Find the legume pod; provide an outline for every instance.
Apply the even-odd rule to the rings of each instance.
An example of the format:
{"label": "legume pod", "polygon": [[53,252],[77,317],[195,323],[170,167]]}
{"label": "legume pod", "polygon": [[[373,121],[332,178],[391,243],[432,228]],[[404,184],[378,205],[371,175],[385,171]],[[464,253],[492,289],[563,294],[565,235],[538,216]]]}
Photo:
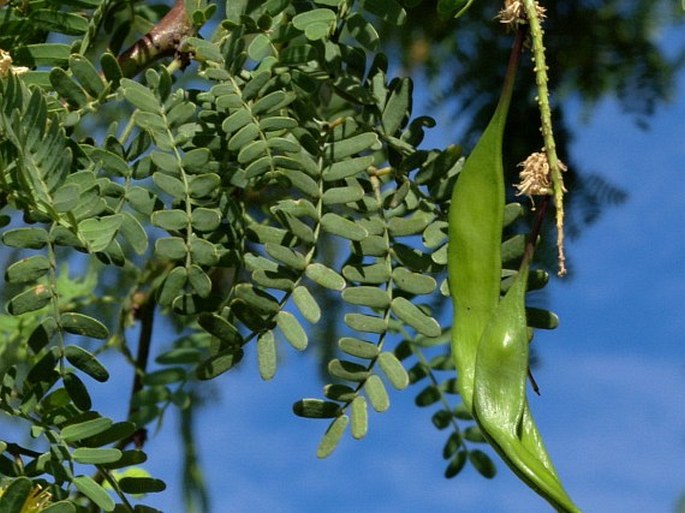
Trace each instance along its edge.
{"label": "legume pod", "polygon": [[526,396],[526,386],[529,355],[529,343],[525,309],[525,297],[529,263],[525,261],[512,286],[497,307],[480,340],[475,361],[473,414],[486,438],[512,470],[527,484],[548,501],[559,511],[570,513],[580,512],[565,491],[546,451],[540,435],[532,417]]}
{"label": "legume pod", "polygon": [[580,511],[565,492],[555,471],[530,412],[526,396],[526,384],[529,352],[525,308],[526,281],[532,252],[527,251],[520,272],[504,298],[500,302],[501,246],[504,205],[504,184],[502,160],[502,142],[507,113],[511,98],[519,48],[514,47],[501,98],[491,121],[464,166],[454,187],[449,214],[448,279],[454,310],[454,320],[452,332],[452,351],[458,375],[458,386],[464,405],[474,416],[484,435],[506,463],[522,480],[561,512],[576,513]]}
{"label": "legume pod", "polygon": [[463,402],[468,410],[472,411],[474,368],[478,344],[484,329],[494,312],[499,302],[501,271],[501,241],[505,198],[502,159],[502,139],[513,88],[516,67],[510,64],[503,92],[493,117],[465,164],[459,175],[453,191],[449,213],[448,234],[448,281],[454,308],[454,322],[452,330],[452,351],[458,374],[458,387]]}

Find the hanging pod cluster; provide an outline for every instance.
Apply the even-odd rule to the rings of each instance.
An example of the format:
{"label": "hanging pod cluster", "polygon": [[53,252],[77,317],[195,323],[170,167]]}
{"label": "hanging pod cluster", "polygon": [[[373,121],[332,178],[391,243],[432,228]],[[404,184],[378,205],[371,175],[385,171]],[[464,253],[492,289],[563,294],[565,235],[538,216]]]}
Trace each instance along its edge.
{"label": "hanging pod cluster", "polygon": [[546,451],[530,411],[526,396],[526,385],[529,355],[529,341],[525,307],[525,297],[531,253],[527,250],[514,283],[500,300],[500,283],[502,272],[501,243],[505,200],[502,158],[502,141],[520,50],[520,37],[513,51],[499,104],[492,119],[464,166],[454,187],[449,215],[448,277],[455,317],[452,332],[452,351],[458,375],[458,389],[465,407],[472,413],[485,437],[511,469],[528,485],[561,512],[580,512],[565,491]]}

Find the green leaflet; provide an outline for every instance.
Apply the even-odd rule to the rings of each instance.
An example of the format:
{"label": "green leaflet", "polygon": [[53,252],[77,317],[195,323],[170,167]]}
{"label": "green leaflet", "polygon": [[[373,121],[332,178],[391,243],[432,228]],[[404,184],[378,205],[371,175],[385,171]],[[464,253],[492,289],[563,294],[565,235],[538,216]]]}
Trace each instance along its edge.
{"label": "green leaflet", "polygon": [[483,330],[496,309],[499,299],[501,268],[501,243],[504,209],[504,188],[502,158],[502,139],[513,88],[515,69],[508,74],[504,89],[495,113],[478,143],[465,163],[454,188],[449,212],[448,279],[454,307],[454,323],[452,331],[452,349],[459,378],[459,388],[462,399],[468,410],[472,410],[474,366],[478,344]]}
{"label": "green leaflet", "polygon": [[525,307],[525,297],[529,263],[525,261],[512,286],[498,306],[479,343],[475,365],[475,383],[473,412],[483,434],[507,464],[524,482],[552,504],[558,511],[574,513],[579,511],[565,491],[546,451],[530,411],[526,397],[526,386],[529,346]]}

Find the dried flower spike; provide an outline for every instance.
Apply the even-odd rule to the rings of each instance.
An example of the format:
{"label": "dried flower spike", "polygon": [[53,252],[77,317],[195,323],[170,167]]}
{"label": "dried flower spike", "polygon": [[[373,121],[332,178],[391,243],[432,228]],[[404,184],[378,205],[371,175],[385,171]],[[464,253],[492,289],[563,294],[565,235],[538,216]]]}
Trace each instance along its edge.
{"label": "dried flower spike", "polygon": [[12,66],[12,59],[9,53],[4,50],[0,49],[0,78],[3,78],[9,75],[10,70],[16,74],[24,73],[30,69],[24,67]]}
{"label": "dried flower spike", "polygon": [[[518,165],[523,168],[519,175],[520,177],[520,183],[514,186],[518,190],[517,195],[537,196],[554,195],[557,209],[557,241],[559,269],[558,273],[560,277],[566,274],[564,247],[563,207],[555,193],[547,154],[543,147],[543,151],[533,153],[523,162]],[[559,160],[557,160],[558,169],[563,172],[567,171],[567,166]],[[567,192],[560,177],[560,194]]]}
{"label": "dried flower spike", "polygon": [[[544,195],[552,195],[554,191],[550,172],[550,168],[546,152],[535,152],[528,157],[525,161],[518,165],[523,168],[519,175],[521,183],[514,185],[518,191],[517,195],[525,195],[529,196]],[[558,163],[560,171],[566,171],[567,167],[560,160]]]}
{"label": "dried flower spike", "polygon": [[[497,17],[501,23],[506,25],[511,29],[515,29],[520,25],[527,24],[527,18],[524,5],[521,0],[505,0],[503,8],[499,12]],[[536,1],[536,9],[539,19],[544,19],[545,15],[545,8],[541,6]]]}

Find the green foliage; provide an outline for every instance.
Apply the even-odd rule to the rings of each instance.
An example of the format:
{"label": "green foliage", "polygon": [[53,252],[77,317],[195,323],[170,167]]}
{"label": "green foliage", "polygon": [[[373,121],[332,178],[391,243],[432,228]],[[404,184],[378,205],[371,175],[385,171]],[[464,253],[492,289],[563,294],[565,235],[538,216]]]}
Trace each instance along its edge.
{"label": "green foliage", "polygon": [[[145,426],[162,422],[170,405],[192,413],[192,398],[203,383],[235,368],[248,350],[255,350],[262,379],[275,378],[281,350],[305,351],[315,344],[311,325],[325,324],[327,380],[321,398],[302,399],[293,406],[294,414],[329,422],[316,452],[320,458],[331,454],[349,429],[354,439],[364,438],[374,421],[368,410],[382,413],[390,407],[390,390],[428,382],[415,398],[418,407],[440,406],[431,417],[437,429],[449,432],[443,453],[448,478],[458,474],[468,461],[486,478],[495,475],[493,463],[485,453],[471,445],[485,442],[467,409],[450,403],[457,390],[449,347],[449,326],[440,323],[449,291],[446,283],[448,209],[451,191],[464,163],[458,148],[420,149],[425,129],[435,124],[429,117],[413,117],[411,79],[388,77],[388,59],[378,51],[378,22],[402,24],[408,16],[396,0],[291,2],[284,0],[229,2],[210,36],[183,38],[177,60],[168,65],[149,65],[141,77],[129,77],[126,65],[102,50],[104,40],[117,54],[132,29],[145,33],[161,17],[154,9],[135,3],[130,10],[112,2],[77,1],[78,15],[33,1],[0,9],[0,48],[11,49],[15,65],[32,69],[0,79],[0,196],[5,212],[1,241],[10,251],[5,268],[7,315],[0,315],[2,367],[1,408],[35,439],[36,450],[2,443],[0,474],[14,479],[0,501],[27,496],[25,476],[49,489],[55,503],[46,511],[73,511],[67,508],[133,511],[132,496],[164,491],[164,483],[153,477],[114,473],[143,463],[147,457],[140,442]],[[132,363],[133,389],[127,418],[118,421],[97,413],[90,391],[110,378],[105,354]],[[150,337],[152,322],[161,314],[172,320],[178,335],[170,346],[160,347]],[[186,1],[188,17],[198,27],[213,16],[215,7]],[[509,238],[500,251],[513,263],[523,255],[522,239]],[[557,323],[552,313],[529,310],[529,325],[551,328]],[[190,83],[173,74],[190,54],[199,66]],[[495,295],[511,286],[515,271],[505,270],[492,278]],[[201,477],[187,475],[187,497],[204,497]],[[182,430],[186,460],[195,463],[192,434],[187,424]],[[505,212],[505,223],[513,223],[523,210],[512,204]],[[140,324],[137,356],[130,341],[133,324]],[[530,283],[544,287],[547,275],[531,273]],[[488,242],[501,248],[499,234]]]}

